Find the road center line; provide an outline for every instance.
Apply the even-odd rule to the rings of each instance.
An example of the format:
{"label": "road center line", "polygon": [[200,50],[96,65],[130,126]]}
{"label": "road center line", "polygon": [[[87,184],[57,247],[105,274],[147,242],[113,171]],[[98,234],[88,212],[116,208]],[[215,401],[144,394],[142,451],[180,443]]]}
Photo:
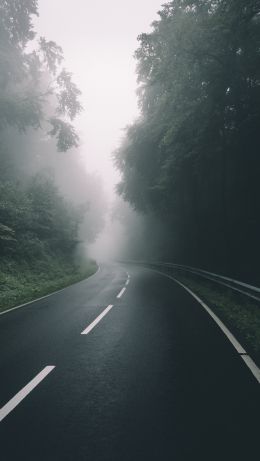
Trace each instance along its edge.
{"label": "road center line", "polygon": [[87,335],[102,319],[113,307],[113,305],[109,305],[92,323],[84,330],[83,330],[81,334],[83,335]]}
{"label": "road center line", "polygon": [[26,396],[55,368],[55,366],[54,366],[47,366],[37,375],[8,402],[0,409],[0,423]]}
{"label": "road center line", "polygon": [[121,298],[126,290],[126,288],[124,287],[117,296],[117,298]]}

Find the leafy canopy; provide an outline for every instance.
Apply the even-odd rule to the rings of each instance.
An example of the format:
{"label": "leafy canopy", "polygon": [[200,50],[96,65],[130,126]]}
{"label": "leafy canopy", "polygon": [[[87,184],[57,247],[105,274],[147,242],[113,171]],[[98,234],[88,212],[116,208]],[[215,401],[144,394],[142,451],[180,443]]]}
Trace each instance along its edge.
{"label": "leafy canopy", "polygon": [[[140,46],[135,53],[139,86],[138,93],[140,112],[140,118],[127,129],[124,142],[115,154],[115,162],[123,177],[118,187],[118,192],[138,210],[156,215],[176,234],[178,248],[203,245],[211,239],[216,242],[220,234],[226,239],[225,248],[230,248],[239,223],[240,232],[249,232],[249,227],[259,225],[254,215],[249,219],[256,190],[255,171],[259,171],[258,134],[260,127],[260,0],[174,0],[164,5],[152,27],[152,32],[138,36]],[[243,204],[244,208],[238,207],[237,203]]]}
{"label": "leafy canopy", "polygon": [[[63,60],[62,48],[52,41],[48,41],[42,36],[36,43],[36,35],[33,29],[33,17],[38,15],[38,5],[36,0],[0,0],[0,104],[1,108],[0,117],[0,130],[8,126],[12,126],[24,131],[31,127],[36,129],[43,128],[52,136],[56,137],[58,150],[63,151],[78,146],[79,138],[71,122],[82,109],[79,99],[81,92],[72,80],[72,75],[61,67]],[[52,129],[47,129],[49,124]]]}

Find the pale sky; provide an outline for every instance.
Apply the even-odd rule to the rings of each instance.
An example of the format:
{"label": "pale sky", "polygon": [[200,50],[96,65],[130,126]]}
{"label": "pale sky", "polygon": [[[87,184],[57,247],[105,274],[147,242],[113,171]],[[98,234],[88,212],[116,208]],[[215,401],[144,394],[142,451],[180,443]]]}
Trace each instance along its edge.
{"label": "pale sky", "polygon": [[151,22],[159,17],[156,14],[164,0],[100,0],[96,2],[87,0],[39,0],[39,18],[36,22],[36,31],[47,39],[56,41],[63,49],[65,58],[65,67],[74,74],[74,80],[83,93],[82,102],[85,110],[77,121],[82,143],[81,150],[88,171],[98,171],[104,181],[104,185],[108,195],[112,196],[113,187],[119,178],[113,168],[111,160],[111,152],[118,146],[123,135],[122,129],[138,115],[136,96],[135,92],[137,87],[135,69],[136,63],[133,57],[134,51],[138,46],[137,37],[140,33],[149,31]]}

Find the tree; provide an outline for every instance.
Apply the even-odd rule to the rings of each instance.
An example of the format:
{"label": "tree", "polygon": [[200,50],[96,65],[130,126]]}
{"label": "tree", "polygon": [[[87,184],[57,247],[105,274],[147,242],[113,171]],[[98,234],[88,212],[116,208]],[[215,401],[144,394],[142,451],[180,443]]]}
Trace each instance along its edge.
{"label": "tree", "polygon": [[27,185],[17,182],[10,182],[0,183],[0,223],[3,222],[6,224],[0,224],[0,254],[7,257],[32,259],[34,257],[47,258],[49,254],[62,254],[64,255],[73,251],[78,243],[78,229],[83,216],[78,208],[71,205],[63,199],[53,181],[43,175],[38,174],[30,179]]}
{"label": "tree", "polygon": [[[139,87],[139,103],[141,114],[139,120],[127,129],[124,143],[115,154],[115,161],[122,174],[122,180],[117,190],[138,209],[146,213],[154,212],[172,232],[172,240],[166,244],[171,247],[172,257],[198,264],[219,265],[226,267],[231,260],[234,267],[239,258],[248,264],[260,228],[259,215],[259,201],[254,198],[259,196],[259,182],[256,177],[260,164],[258,152],[258,137],[260,114],[260,0],[175,0],[166,4],[159,13],[159,20],[154,21],[152,33],[139,35],[140,46],[136,52]],[[254,234],[254,243],[247,236]]]}
{"label": "tree", "polygon": [[37,0],[12,0],[6,1],[0,0],[0,70],[1,74],[0,81],[0,103],[1,107],[0,118],[0,130],[8,126],[14,126],[23,132],[30,127],[37,129],[44,127],[49,135],[56,137],[58,150],[65,151],[78,144],[79,140],[77,133],[71,123],[82,108],[79,101],[80,91],[72,81],[72,75],[61,67],[63,59],[62,49],[53,41],[48,41],[42,37],[38,40],[38,44],[33,51],[28,52],[28,45],[35,43],[36,35],[33,29],[32,20],[33,16],[38,15]]}

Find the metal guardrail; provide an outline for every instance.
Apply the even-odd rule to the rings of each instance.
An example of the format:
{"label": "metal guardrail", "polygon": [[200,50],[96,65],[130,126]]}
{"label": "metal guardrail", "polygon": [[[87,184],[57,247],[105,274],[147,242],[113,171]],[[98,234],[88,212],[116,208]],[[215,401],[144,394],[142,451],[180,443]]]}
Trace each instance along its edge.
{"label": "metal guardrail", "polygon": [[260,288],[231,278],[221,275],[214,273],[209,272],[201,269],[195,268],[190,266],[178,265],[171,263],[165,263],[168,265],[177,267],[181,268],[185,268],[199,273],[214,277],[214,278],[227,281],[232,283],[249,289],[255,292],[256,292],[260,293]]}
{"label": "metal guardrail", "polygon": [[[172,263],[158,262],[153,262],[139,261],[138,263],[144,264],[152,266],[176,269],[184,272],[188,272],[214,282],[246,296],[259,302],[260,302],[260,288],[226,276],[213,273],[197,268],[190,266],[181,265]],[[138,261],[131,261],[136,263]]]}

